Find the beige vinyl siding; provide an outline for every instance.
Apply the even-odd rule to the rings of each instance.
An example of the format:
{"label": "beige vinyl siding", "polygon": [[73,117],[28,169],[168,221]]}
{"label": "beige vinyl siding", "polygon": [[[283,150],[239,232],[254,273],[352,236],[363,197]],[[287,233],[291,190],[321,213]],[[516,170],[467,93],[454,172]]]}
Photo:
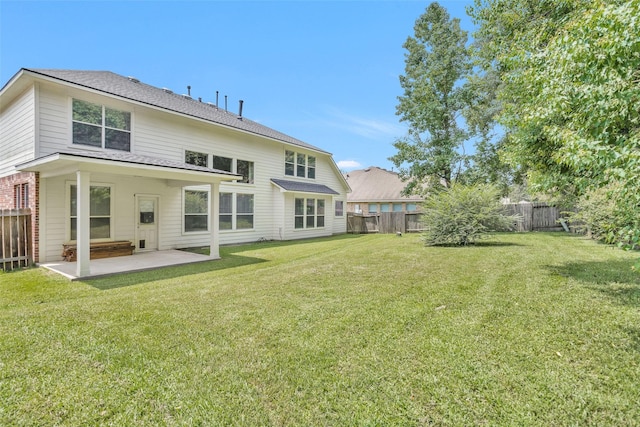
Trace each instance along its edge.
{"label": "beige vinyl siding", "polygon": [[68,98],[61,90],[53,90],[49,87],[41,85],[39,92],[39,155],[42,156],[61,151],[67,149],[71,144],[71,115],[69,111],[69,103]]}
{"label": "beige vinyl siding", "polygon": [[14,165],[33,159],[35,147],[35,92],[33,86],[19,96],[16,100],[4,107],[0,114],[0,154],[0,176],[5,176],[15,172]]}
{"label": "beige vinyl siding", "polygon": [[[160,250],[209,245],[209,235],[186,235],[182,233],[182,188],[178,186],[174,187],[166,185],[164,181],[160,180],[103,174],[91,174],[92,185],[97,183],[113,185],[112,202],[112,231],[114,240],[129,240],[133,242],[135,238],[136,216],[134,198],[136,194],[154,195],[159,197],[159,208],[158,212],[159,230],[158,240]],[[41,232],[41,262],[48,262],[60,260],[62,244],[68,241],[68,220],[69,212],[67,192],[68,183],[75,183],[75,176],[71,174],[64,176],[46,179],[41,196],[46,203],[46,214],[44,227],[47,231],[46,236]]]}
{"label": "beige vinyl siding", "polygon": [[[334,217],[334,195],[313,195],[326,199],[325,228],[312,230],[293,230],[293,196],[289,193],[281,193],[271,182],[272,178],[295,180],[325,185],[337,191],[346,200],[344,184],[330,156],[266,138],[116,99],[95,93],[57,86],[44,82],[39,85],[39,102],[40,156],[71,149],[83,150],[87,147],[73,145],[71,135],[71,99],[76,98],[132,113],[131,153],[173,160],[184,161],[185,149],[214,155],[254,162],[254,184],[248,184],[227,182],[220,185],[220,192],[254,194],[254,228],[249,230],[224,230],[219,233],[220,244],[252,242],[261,239],[291,239],[346,232],[346,214],[343,221]],[[114,238],[132,240],[135,235],[133,228],[133,196],[136,192],[160,195],[160,208],[159,249],[178,248],[209,245],[210,234],[183,233],[183,205],[181,184],[162,181],[142,180],[131,177],[100,178],[92,175],[91,182],[113,182],[115,186],[117,215],[114,219],[118,231]],[[65,184],[48,182],[46,230],[49,234],[46,246],[46,258],[59,259],[59,250],[65,238],[59,230],[66,231],[64,199]],[[316,179],[308,179],[286,176],[284,172],[285,149],[316,157]],[[75,176],[65,176],[63,180],[75,180]]]}
{"label": "beige vinyl siding", "polygon": [[[347,204],[346,197],[342,196],[334,196],[332,200],[332,204],[330,214],[333,222],[332,227],[333,234],[342,234],[346,233]],[[343,201],[343,214],[341,217],[335,216],[335,207],[336,201]]]}
{"label": "beige vinyl siding", "polygon": [[286,217],[285,210],[286,206],[285,193],[283,193],[274,185],[272,185],[272,193],[273,211],[273,221],[272,240],[286,240]]}

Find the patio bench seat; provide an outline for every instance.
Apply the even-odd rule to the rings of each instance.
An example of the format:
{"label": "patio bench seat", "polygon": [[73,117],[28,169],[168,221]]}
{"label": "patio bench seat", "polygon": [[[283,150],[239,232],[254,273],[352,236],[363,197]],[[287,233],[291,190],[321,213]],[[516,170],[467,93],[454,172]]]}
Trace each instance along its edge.
{"label": "patio bench seat", "polygon": [[[112,241],[108,242],[95,242],[90,244],[90,259],[96,259],[132,255],[135,247],[130,241]],[[63,244],[62,258],[66,261],[72,262],[77,261],[77,246],[74,242],[73,244]]]}

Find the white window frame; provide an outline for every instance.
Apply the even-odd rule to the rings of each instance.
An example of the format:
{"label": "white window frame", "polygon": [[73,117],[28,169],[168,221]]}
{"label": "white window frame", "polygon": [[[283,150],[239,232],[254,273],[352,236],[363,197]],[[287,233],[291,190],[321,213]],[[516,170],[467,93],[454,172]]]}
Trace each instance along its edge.
{"label": "white window frame", "polygon": [[[182,234],[187,235],[210,234],[211,226],[211,211],[210,213],[211,205],[210,200],[211,196],[211,192],[207,189],[203,189],[202,187],[182,187],[182,197],[181,208]],[[206,215],[207,219],[207,230],[186,231],[186,222],[185,218],[187,214],[186,209],[186,191],[193,192],[199,192],[207,194],[207,210],[206,214],[190,213],[188,215],[199,215],[203,216]]]}
{"label": "white window frame", "polygon": [[[284,169],[284,175],[299,178],[316,179],[317,162],[317,158],[316,156],[290,150],[285,150],[284,157],[285,168]],[[287,156],[290,152],[293,154],[293,162],[287,161]],[[287,173],[287,164],[292,168],[292,174]],[[299,174],[299,168],[302,168],[303,174]],[[303,159],[305,163],[300,163],[298,159]]]}
{"label": "white window frame", "polygon": [[[203,166],[205,167],[210,167],[210,163],[211,163],[210,159],[211,157],[209,153],[193,150],[185,149],[183,158],[185,163],[194,165],[196,164],[191,163],[187,161],[187,153],[189,152],[194,153],[198,155],[202,155],[206,156],[206,165]],[[203,165],[195,165],[197,166],[201,166]]]}
{"label": "white window frame", "polygon": [[224,171],[233,173],[234,168],[235,164],[235,160],[233,157],[229,157],[221,155],[211,154],[210,159],[211,157],[210,164],[212,169],[217,169],[215,164],[214,166],[214,159],[216,158],[227,159],[231,161],[229,170],[223,169],[219,169],[217,170],[222,170]]}
{"label": "white window frame", "polygon": [[[133,131],[134,115],[132,111],[113,107],[99,102],[95,102],[84,99],[70,97],[70,111],[71,125],[70,134],[71,146],[76,148],[81,147],[84,149],[101,150],[111,150],[121,152],[132,152],[133,140]],[[101,145],[100,147],[92,145],[77,143],[74,141],[73,122],[102,128],[101,129]],[[73,104],[74,100],[94,105],[100,107],[102,112],[101,124],[89,123],[74,119],[74,115]],[[107,129],[112,129],[121,132],[125,132],[129,134],[129,150],[122,150],[106,147],[106,133]],[[129,114],[129,130],[110,127],[106,125],[106,108],[113,110]]]}
{"label": "white window frame", "polygon": [[29,183],[20,183],[18,184],[14,184],[14,205],[15,209],[22,209],[29,208]]}
{"label": "white window frame", "polygon": [[239,180],[235,182],[237,183],[245,185],[255,184],[255,162],[250,160],[242,159],[234,159],[233,164],[234,170],[237,175],[243,175],[238,172],[238,162],[247,162],[249,165],[250,172],[246,182]]}
{"label": "white window frame", "polygon": [[[115,185],[110,183],[91,182],[89,187],[108,187],[110,196],[110,211],[109,215],[110,221],[110,234],[108,238],[90,239],[90,242],[106,242],[114,240],[115,220],[114,211],[115,213]],[[71,186],[77,186],[77,182],[73,181],[66,181],[65,208],[65,238],[67,242],[76,242],[76,240],[71,240],[71,213],[70,209],[71,195]],[[77,219],[77,212],[76,217]]]}
{"label": "white window frame", "polygon": [[[220,218],[223,215],[231,217],[231,229],[220,229],[220,233],[226,233],[236,231],[250,231],[255,229],[255,202],[256,198],[255,194],[251,193],[235,192],[221,191],[219,197],[221,198],[223,194],[231,195],[231,212],[224,212],[226,213],[218,212]],[[253,212],[238,212],[238,196],[240,195],[253,196]],[[253,215],[252,228],[238,228],[238,215]],[[223,205],[219,201],[220,207]],[[222,221],[219,222],[222,224]]]}
{"label": "white window frame", "polygon": [[[294,197],[294,230],[322,229],[326,227],[326,216],[327,202],[325,198],[303,197]],[[303,213],[301,214],[296,213],[296,200],[303,200]],[[302,220],[303,227],[296,227],[295,222],[296,218],[301,218]],[[308,208],[311,206],[308,202],[313,201],[313,211],[310,215]],[[318,218],[321,216],[323,224],[318,227]],[[320,202],[322,202],[322,207],[323,213],[319,215]],[[313,223],[313,226],[307,226],[312,219]]]}

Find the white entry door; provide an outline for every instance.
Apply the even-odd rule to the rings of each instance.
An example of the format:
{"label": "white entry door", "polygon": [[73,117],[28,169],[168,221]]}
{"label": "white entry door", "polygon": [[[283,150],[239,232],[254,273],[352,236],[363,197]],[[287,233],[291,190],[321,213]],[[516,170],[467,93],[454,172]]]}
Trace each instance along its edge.
{"label": "white entry door", "polygon": [[150,196],[136,195],[136,217],[137,227],[136,250],[141,252],[144,251],[153,251],[158,249],[158,211],[159,197],[155,196]]}

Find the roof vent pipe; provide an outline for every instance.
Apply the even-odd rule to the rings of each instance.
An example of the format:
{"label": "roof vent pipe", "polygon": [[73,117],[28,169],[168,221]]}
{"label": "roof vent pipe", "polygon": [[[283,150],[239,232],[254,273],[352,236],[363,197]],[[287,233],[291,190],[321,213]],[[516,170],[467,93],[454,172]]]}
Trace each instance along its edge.
{"label": "roof vent pipe", "polygon": [[218,106],[219,92],[219,91],[216,91],[216,102],[215,104],[217,110]]}
{"label": "roof vent pipe", "polygon": [[227,95],[225,95],[225,112],[228,112],[227,105]]}
{"label": "roof vent pipe", "polygon": [[187,86],[188,92],[188,96],[191,96],[191,86],[189,85]]}
{"label": "roof vent pipe", "polygon": [[242,119],[243,101],[244,102],[243,100],[239,100],[239,119]]}

